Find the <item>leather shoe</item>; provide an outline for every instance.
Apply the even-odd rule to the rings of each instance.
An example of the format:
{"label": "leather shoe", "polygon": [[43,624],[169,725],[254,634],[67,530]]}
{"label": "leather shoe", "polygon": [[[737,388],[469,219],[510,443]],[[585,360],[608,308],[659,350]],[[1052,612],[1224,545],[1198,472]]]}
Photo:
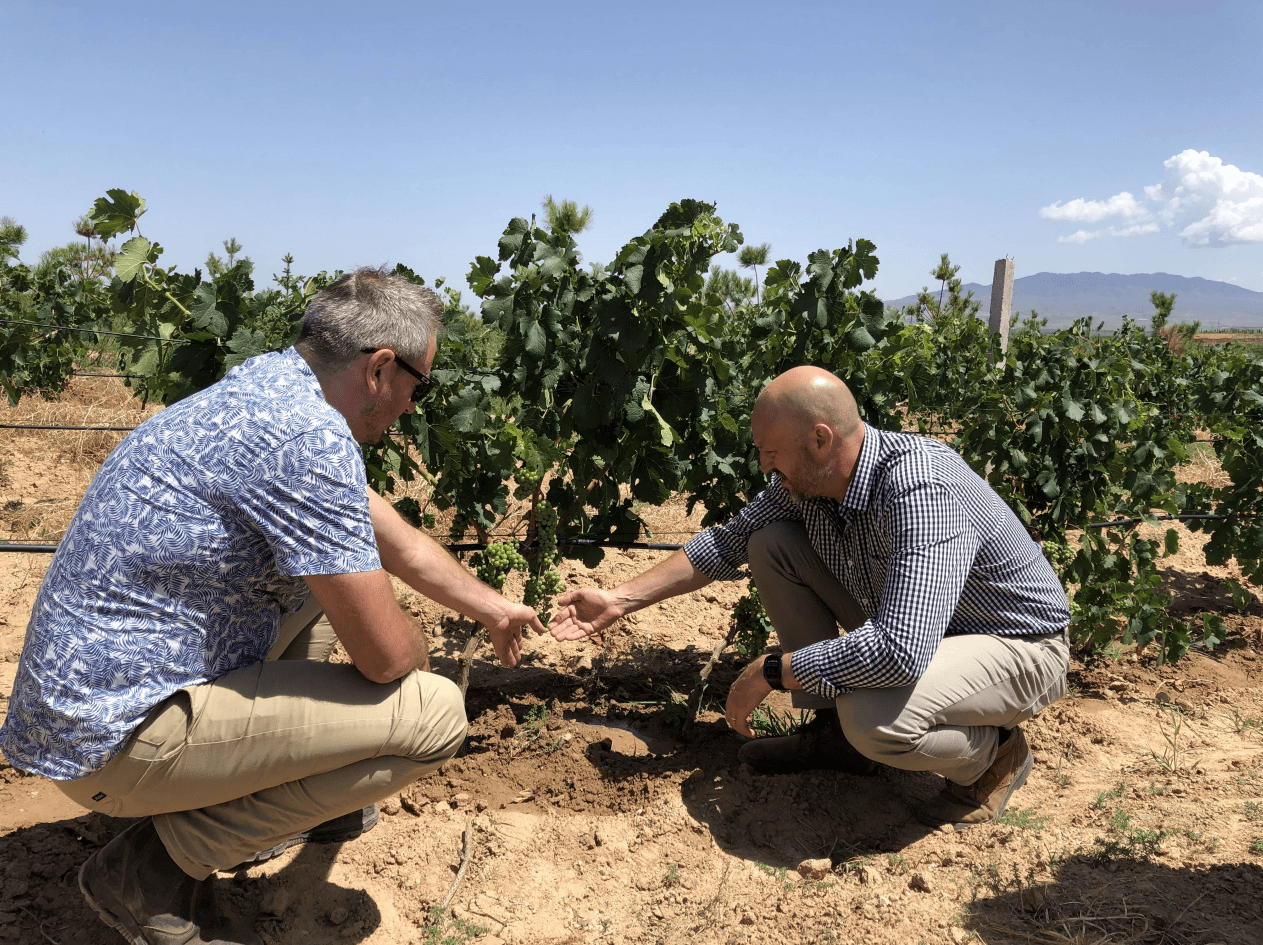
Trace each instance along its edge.
{"label": "leather shoe", "polygon": [[867,776],[877,773],[877,763],[859,753],[844,736],[835,707],[815,709],[814,717],[794,733],[786,736],[756,738],[742,745],[738,752],[738,760],[765,774],[787,774],[810,770],[832,770],[854,775]]}
{"label": "leather shoe", "polygon": [[1023,732],[1019,726],[1001,734],[1002,739],[992,764],[977,781],[969,785],[961,785],[949,780],[940,794],[929,802],[923,810],[923,820],[932,824],[952,823],[957,829],[991,821],[1002,815],[1011,797],[1024,783],[1033,768],[1033,756]]}
{"label": "leather shoe", "polygon": [[102,920],[135,945],[261,945],[261,940],[247,925],[221,911],[216,901],[214,879],[193,880],[171,858],[149,817],[131,825],[81,865],[78,876],[79,886],[86,900]]}

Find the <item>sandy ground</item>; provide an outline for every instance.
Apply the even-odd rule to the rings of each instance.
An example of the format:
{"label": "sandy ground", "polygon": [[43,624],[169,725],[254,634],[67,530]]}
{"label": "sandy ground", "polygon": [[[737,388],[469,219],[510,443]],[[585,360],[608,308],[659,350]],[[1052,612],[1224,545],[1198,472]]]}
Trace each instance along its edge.
{"label": "sandy ground", "polygon": [[[736,763],[737,740],[714,709],[743,663],[729,651],[714,672],[711,698],[687,738],[673,722],[699,668],[725,631],[742,583],[716,585],[628,617],[602,646],[529,638],[522,667],[507,671],[493,664],[489,644],[478,650],[469,695],[470,736],[461,754],[434,776],[383,803],[380,825],[361,839],[339,846],[297,847],[275,860],[216,880],[267,941],[275,943],[794,942],[1263,943],[1263,700],[1259,692],[1263,611],[1256,599],[1241,613],[1222,582],[1233,571],[1204,566],[1199,537],[1182,530],[1182,552],[1163,563],[1181,620],[1219,613],[1229,626],[1228,641],[1211,653],[1195,652],[1175,667],[1156,666],[1152,655],[1091,656],[1072,667],[1072,693],[1027,726],[1037,765],[1003,822],[959,832],[923,827],[915,812],[942,784],[935,776],[885,770],[868,779],[823,772],[766,778]],[[83,812],[48,782],[0,763],[0,940],[28,943],[119,942],[82,901],[74,878],[81,862],[127,824]],[[0,537],[55,541],[100,461],[122,434],[0,432]],[[0,552],[0,711],[7,702],[29,611],[49,556]],[[30,402],[0,412],[2,422],[133,422],[141,411],[107,382],[82,381],[57,404]],[[431,632],[434,669],[453,678],[471,625],[400,587],[401,602]],[[662,552],[611,552],[595,571],[570,562],[563,569],[570,583],[612,586],[662,557]],[[697,527],[675,502],[652,514],[661,541]],[[448,916],[436,923],[430,911],[449,893],[467,837],[467,867]]]}

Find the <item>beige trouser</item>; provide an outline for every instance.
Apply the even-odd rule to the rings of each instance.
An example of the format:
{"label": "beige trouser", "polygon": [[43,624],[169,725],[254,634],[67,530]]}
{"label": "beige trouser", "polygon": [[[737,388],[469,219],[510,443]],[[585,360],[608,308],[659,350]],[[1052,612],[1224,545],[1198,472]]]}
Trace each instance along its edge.
{"label": "beige trouser", "polygon": [[[833,700],[812,693],[794,692],[793,703],[798,708],[820,708],[835,703],[847,740],[866,757],[903,770],[932,771],[961,784],[972,784],[993,763],[1001,729],[1013,729],[1065,694],[1069,649],[1065,631],[1041,636],[1018,637],[972,634],[944,637],[924,674],[915,683],[901,687],[852,690]],[[761,600],[787,653],[837,636],[839,623],[845,631],[859,626],[868,618],[813,549],[802,524],[780,521],[755,532],[749,543],[750,566]]]}
{"label": "beige trouser", "polygon": [[268,661],[232,671],[212,682],[183,689],[156,706],[108,764],[87,776],[57,785],[69,798],[90,809],[121,818],[152,815],[157,830],[175,863],[198,880],[319,824],[378,801],[437,768],[458,750],[467,732],[464,705],[457,686],[445,678],[417,671],[386,685],[370,682],[351,665],[324,663],[336,639],[312,598],[302,610],[285,618]]}

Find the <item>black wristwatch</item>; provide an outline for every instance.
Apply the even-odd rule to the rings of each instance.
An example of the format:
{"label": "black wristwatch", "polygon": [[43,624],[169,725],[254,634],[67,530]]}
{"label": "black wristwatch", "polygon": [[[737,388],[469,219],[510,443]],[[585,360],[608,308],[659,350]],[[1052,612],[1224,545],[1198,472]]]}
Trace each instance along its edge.
{"label": "black wristwatch", "polygon": [[764,679],[774,690],[787,691],[787,687],[782,683],[782,653],[773,653],[766,656],[762,669]]}

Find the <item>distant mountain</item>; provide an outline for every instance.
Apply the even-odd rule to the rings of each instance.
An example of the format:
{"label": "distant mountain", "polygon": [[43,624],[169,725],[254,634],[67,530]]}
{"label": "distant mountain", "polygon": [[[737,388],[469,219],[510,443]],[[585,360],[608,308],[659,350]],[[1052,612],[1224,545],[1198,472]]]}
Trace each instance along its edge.
{"label": "distant mountain", "polygon": [[[1013,310],[1024,317],[1033,309],[1047,318],[1050,328],[1066,327],[1077,318],[1090,315],[1110,328],[1119,326],[1125,314],[1146,325],[1153,311],[1149,296],[1155,290],[1177,295],[1172,316],[1172,322],[1201,321],[1204,328],[1263,328],[1263,292],[1253,291],[1225,282],[1160,273],[1127,275],[1090,272],[1062,274],[1045,272],[1014,279]],[[963,286],[981,302],[980,316],[985,318],[989,314],[991,286],[971,283]],[[885,302],[889,306],[902,307],[916,302],[915,295]]]}

